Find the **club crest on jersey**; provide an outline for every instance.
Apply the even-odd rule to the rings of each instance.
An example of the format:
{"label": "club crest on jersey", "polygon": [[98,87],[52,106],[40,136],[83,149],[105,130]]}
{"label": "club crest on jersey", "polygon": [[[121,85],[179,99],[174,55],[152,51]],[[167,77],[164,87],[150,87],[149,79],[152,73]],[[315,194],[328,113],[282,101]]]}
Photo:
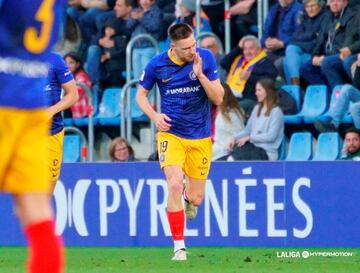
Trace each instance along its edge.
{"label": "club crest on jersey", "polygon": [[166,154],[162,153],[160,155],[159,161],[160,159],[160,162],[164,162],[165,160],[165,155]]}
{"label": "club crest on jersey", "polygon": [[193,80],[197,80],[197,77],[194,71],[192,70],[189,74],[190,79]]}

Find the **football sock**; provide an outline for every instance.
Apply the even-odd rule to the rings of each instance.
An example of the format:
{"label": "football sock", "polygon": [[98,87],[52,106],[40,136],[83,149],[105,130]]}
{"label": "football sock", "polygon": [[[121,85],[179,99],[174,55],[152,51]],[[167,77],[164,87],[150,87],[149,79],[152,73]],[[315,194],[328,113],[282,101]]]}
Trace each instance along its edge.
{"label": "football sock", "polygon": [[29,225],[24,230],[28,241],[29,247],[28,272],[31,273],[59,273],[63,272],[63,266],[64,262],[63,257],[63,246],[62,241],[60,237],[56,236],[54,222],[51,220],[48,220]]}
{"label": "football sock", "polygon": [[184,238],[184,234],[185,214],[183,208],[182,210],[173,212],[169,211],[167,212],[168,220],[173,240],[174,240],[174,252],[180,249],[185,248]]}

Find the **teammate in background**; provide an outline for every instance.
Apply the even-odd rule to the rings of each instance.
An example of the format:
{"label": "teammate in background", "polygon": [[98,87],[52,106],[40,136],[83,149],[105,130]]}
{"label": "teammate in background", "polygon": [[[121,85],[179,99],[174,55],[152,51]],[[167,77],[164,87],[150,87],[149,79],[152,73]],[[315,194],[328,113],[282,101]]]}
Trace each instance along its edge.
{"label": "teammate in background", "polygon": [[[48,110],[52,118],[49,140],[47,145],[49,154],[48,157],[49,175],[50,175],[49,179],[52,183],[53,188],[59,177],[63,151],[64,128],[63,119],[60,112],[72,106],[78,99],[78,93],[76,84],[72,74],[62,57],[56,53],[51,53],[52,56],[51,61],[51,65],[48,74],[48,83],[46,86],[45,91],[49,104]],[[64,91],[64,95],[61,99],[62,88]]]}
{"label": "teammate in background", "polygon": [[[184,240],[184,231],[185,213],[189,220],[196,216],[197,208],[202,202],[205,188],[205,184],[209,171],[212,154],[212,144],[210,138],[210,101],[216,105],[221,104],[224,92],[223,88],[218,78],[216,63],[212,53],[206,49],[196,48],[196,43],[191,26],[181,23],[169,27],[169,35],[171,42],[169,50],[154,57],[148,64],[139,82],[139,87],[136,98],[138,105],[142,110],[156,125],[158,131],[158,148],[160,165],[165,174],[168,186],[167,214],[170,228],[174,242],[174,255],[172,260],[187,260]],[[149,92],[156,82],[160,90],[162,108],[161,113],[154,111],[147,97]],[[182,194],[185,200],[185,212],[182,203]],[[183,184],[184,175],[186,179],[186,188]]]}
{"label": "teammate in background", "polygon": [[58,19],[62,18],[63,1],[36,0],[19,2],[10,0],[0,0],[0,7],[0,129],[0,191],[12,194],[14,198],[14,208],[23,228],[29,247],[29,256],[27,272],[34,273],[58,273],[63,272],[64,261],[62,241],[55,233],[55,228],[49,195],[51,188],[46,164],[47,156],[47,145],[49,125],[49,115],[46,109],[44,91],[50,58],[49,52],[56,41],[60,23]]}

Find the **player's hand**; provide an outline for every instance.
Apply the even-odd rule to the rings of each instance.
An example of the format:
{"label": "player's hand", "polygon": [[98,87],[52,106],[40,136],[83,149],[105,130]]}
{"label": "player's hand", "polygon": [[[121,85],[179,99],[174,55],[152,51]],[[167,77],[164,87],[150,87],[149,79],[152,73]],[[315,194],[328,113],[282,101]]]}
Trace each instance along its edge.
{"label": "player's hand", "polygon": [[167,131],[169,130],[171,126],[170,121],[171,123],[171,119],[165,114],[161,113],[157,113],[155,116],[154,120],[156,127],[158,131]]}
{"label": "player's hand", "polygon": [[199,54],[199,53],[196,52],[195,55],[193,67],[193,70],[195,74],[198,78],[203,75],[202,66],[202,59]]}

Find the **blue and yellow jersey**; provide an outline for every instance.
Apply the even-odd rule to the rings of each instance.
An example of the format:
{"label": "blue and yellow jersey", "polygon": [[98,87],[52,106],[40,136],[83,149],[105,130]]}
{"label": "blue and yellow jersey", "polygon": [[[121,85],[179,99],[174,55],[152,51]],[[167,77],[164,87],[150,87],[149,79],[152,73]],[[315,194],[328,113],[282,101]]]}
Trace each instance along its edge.
{"label": "blue and yellow jersey", "polygon": [[0,0],[0,106],[27,109],[39,108],[46,106],[43,91],[46,81],[48,71],[50,54],[52,48],[58,37],[58,31],[63,12],[64,5],[64,0]]}
{"label": "blue and yellow jersey", "polygon": [[[146,67],[144,72],[139,82],[146,90],[151,90],[155,83],[158,85],[161,97],[161,112],[167,115],[171,118],[171,128],[169,132],[177,136],[189,139],[196,139],[205,138],[210,136],[210,103],[203,87],[193,71],[193,61],[181,64],[176,62],[171,56],[169,51],[155,56]],[[203,61],[203,71],[207,78],[211,81],[218,79],[217,68],[215,59],[212,53],[206,49],[198,48],[196,49]]]}
{"label": "blue and yellow jersey", "polygon": [[[48,106],[54,105],[61,100],[62,85],[72,80],[73,80],[73,76],[71,72],[67,66],[62,56],[56,53],[51,53],[51,62],[50,67],[48,73],[48,81],[45,90]],[[61,131],[64,126],[62,117],[60,112],[54,115],[52,121],[51,130],[50,134],[53,135]]]}

